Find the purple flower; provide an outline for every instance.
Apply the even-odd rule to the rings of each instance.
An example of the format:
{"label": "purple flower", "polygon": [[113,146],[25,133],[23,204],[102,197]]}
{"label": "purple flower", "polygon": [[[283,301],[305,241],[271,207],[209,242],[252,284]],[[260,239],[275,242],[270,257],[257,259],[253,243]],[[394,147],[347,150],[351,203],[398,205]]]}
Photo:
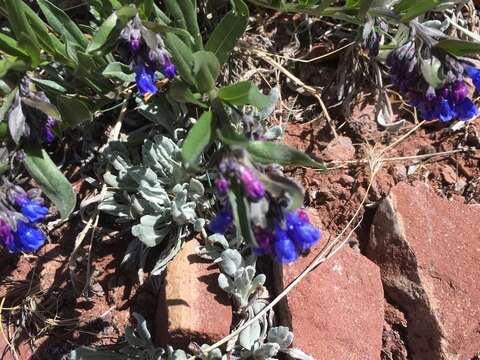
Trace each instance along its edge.
{"label": "purple flower", "polygon": [[474,117],[478,114],[478,110],[476,106],[472,101],[471,99],[466,97],[463,100],[456,104],[455,109],[457,116],[459,120],[464,121],[469,120]]}
{"label": "purple flower", "polygon": [[134,28],[130,31],[129,42],[130,49],[133,53],[137,53],[140,49],[141,45],[141,34],[140,29]]}
{"label": "purple flower", "polygon": [[467,75],[471,78],[474,85],[476,89],[476,91],[480,91],[480,70],[472,66],[466,66],[465,68]]}
{"label": "purple flower", "polygon": [[42,129],[42,136],[46,143],[50,143],[54,140],[55,136],[55,134],[53,130],[56,125],[56,120],[49,116],[48,117]]}
{"label": "purple flower", "polygon": [[162,60],[163,60],[161,66],[161,71],[165,77],[169,79],[173,79],[176,75],[177,71],[176,70],[176,66],[172,63],[168,54],[167,53],[163,53]]}
{"label": "purple flower", "polygon": [[30,223],[35,223],[40,220],[44,218],[48,212],[48,208],[43,205],[42,201],[36,199],[32,200],[22,195],[18,195],[15,199],[16,203],[20,206],[21,213],[28,219]]}
{"label": "purple flower", "polygon": [[240,179],[244,186],[245,191],[248,197],[253,200],[258,200],[264,197],[265,193],[265,189],[263,183],[254,176],[252,171],[245,167],[240,167]]}
{"label": "purple flower", "polygon": [[147,69],[144,63],[141,62],[135,65],[136,80],[137,86],[140,93],[144,96],[148,94],[152,95],[157,93],[157,89],[154,82],[154,71],[151,67]]}
{"label": "purple flower", "polygon": [[308,217],[306,213],[302,211],[292,212],[286,214],[287,233],[289,237],[293,240],[295,244],[300,250],[302,252],[306,250],[316,243],[321,237],[321,232],[316,228],[310,224]]}
{"label": "purple flower", "polygon": [[212,232],[217,233],[224,234],[228,230],[231,225],[233,221],[233,216],[231,208],[228,206],[224,206],[214,219],[211,220],[208,226],[208,227]]}
{"label": "purple flower", "polygon": [[225,178],[221,177],[216,179],[215,184],[217,190],[220,195],[224,195],[227,193],[229,185],[228,181]]}
{"label": "purple flower", "polygon": [[279,225],[275,225],[275,241],[273,246],[274,256],[279,262],[283,263],[287,263],[295,261],[299,257],[299,253],[293,240],[289,236],[286,231],[284,231]]}
{"label": "purple flower", "polygon": [[0,240],[2,245],[10,252],[14,252],[15,251],[12,251],[16,249],[15,245],[13,232],[11,226],[7,223],[1,219],[0,220]]}
{"label": "purple flower", "polygon": [[468,89],[464,81],[456,81],[453,85],[452,87],[451,96],[454,102],[456,103],[461,101],[466,97],[468,96]]}
{"label": "purple flower", "polygon": [[274,243],[275,239],[275,237],[273,233],[263,229],[257,229],[255,232],[255,238],[257,242],[258,246],[253,248],[254,253],[258,256],[265,255],[271,253],[271,248]]}

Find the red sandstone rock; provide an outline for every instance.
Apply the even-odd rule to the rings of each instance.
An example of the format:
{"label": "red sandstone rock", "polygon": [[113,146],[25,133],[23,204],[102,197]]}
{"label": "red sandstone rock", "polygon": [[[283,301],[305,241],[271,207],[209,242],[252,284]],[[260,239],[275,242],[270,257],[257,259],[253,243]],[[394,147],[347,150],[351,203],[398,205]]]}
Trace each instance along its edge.
{"label": "red sandstone rock", "polygon": [[[294,346],[298,347],[316,359],[344,359],[379,360],[382,343],[382,331],[384,319],[383,302],[383,292],[378,267],[366,258],[346,246],[336,254],[305,277],[287,296],[287,301],[280,305],[279,317],[282,323],[291,327],[294,334]],[[323,244],[322,243],[313,249],[310,255],[290,265],[286,265],[277,272],[276,287],[286,285],[298,275],[313,258]],[[315,219],[311,217],[312,222],[316,223]]]}
{"label": "red sandstone rock", "polygon": [[327,161],[332,161],[336,160],[339,161],[343,160],[344,161],[353,159],[355,155],[355,148],[353,147],[351,139],[348,137],[339,136],[331,141],[326,148],[322,151],[322,160]]}
{"label": "red sandstone rock", "polygon": [[409,355],[416,360],[471,359],[480,352],[480,289],[478,282],[480,275],[480,207],[442,200],[423,184],[414,187],[404,184],[400,184],[392,189],[390,196],[381,203],[374,218],[370,242],[367,254],[380,266],[385,293],[405,313],[408,324],[407,332]]}
{"label": "red sandstone rock", "polygon": [[200,344],[214,342],[229,334],[232,321],[232,309],[229,298],[218,285],[217,281],[219,272],[218,267],[210,262],[206,262],[195,255],[194,250],[200,243],[195,239],[191,239],[168,266],[165,277],[165,287],[160,296],[156,318],[156,339],[158,344],[186,348],[190,342],[194,341]]}

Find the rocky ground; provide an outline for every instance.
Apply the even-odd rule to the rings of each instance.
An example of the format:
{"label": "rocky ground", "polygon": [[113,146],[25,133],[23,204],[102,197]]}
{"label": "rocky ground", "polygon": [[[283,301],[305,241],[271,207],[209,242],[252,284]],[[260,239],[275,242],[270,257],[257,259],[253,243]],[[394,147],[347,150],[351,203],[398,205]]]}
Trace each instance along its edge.
{"label": "rocky ground", "polygon": [[[265,89],[278,83],[283,97],[271,122],[286,125],[285,142],[321,160],[332,162],[334,169],[324,173],[305,168],[287,169],[289,174],[303,184],[306,190],[305,203],[314,223],[323,230],[323,240],[301,261],[282,268],[265,261],[264,267],[271,272],[269,288],[272,298],[296,277],[317,254],[343,231],[352,232],[345,246],[304,278],[276,309],[276,320],[293,328],[295,345],[318,359],[467,359],[477,359],[480,355],[480,230],[480,121],[476,119],[457,131],[439,123],[419,124],[408,108],[392,93],[392,101],[399,106],[399,118],[406,120],[402,128],[389,132],[375,122],[374,109],[368,86],[358,93],[353,109],[345,109],[327,102],[330,123],[310,87],[328,99],[328,90],[342,53],[308,63],[295,63],[273,56],[254,56],[255,49],[297,58],[312,59],[342,45],[320,35],[327,25],[317,21],[310,29],[310,34],[295,31],[303,22],[301,17],[259,12],[230,70],[232,76],[254,77]],[[17,259],[1,253],[0,294],[3,331],[0,335],[0,359],[14,358],[4,341],[22,327],[31,331],[21,333],[15,346],[19,358],[60,359],[78,344],[99,346],[115,344],[131,320],[131,313],[136,310],[146,317],[154,330],[157,343],[185,346],[191,341],[210,343],[227,335],[235,319],[229,300],[217,286],[218,268],[192,255],[198,240],[192,239],[168,267],[162,290],[157,293],[150,282],[138,285],[135,275],[116,271],[125,249],[122,237],[109,218],[101,215],[98,231],[72,264],[68,261],[75,237],[86,225],[81,221],[58,225],[50,235],[51,243],[38,254]],[[84,198],[94,188],[72,171],[71,178]]]}

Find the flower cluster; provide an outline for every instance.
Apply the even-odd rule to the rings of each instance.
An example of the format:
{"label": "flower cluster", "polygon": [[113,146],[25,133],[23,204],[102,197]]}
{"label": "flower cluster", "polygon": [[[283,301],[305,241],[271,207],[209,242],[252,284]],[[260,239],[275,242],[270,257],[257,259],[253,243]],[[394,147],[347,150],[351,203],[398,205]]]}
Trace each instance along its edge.
{"label": "flower cluster", "polygon": [[[380,48],[380,44],[382,43],[384,36],[382,35],[388,31],[388,27],[387,23],[380,19],[375,19],[370,18],[366,23],[363,28],[361,45],[362,50],[368,53],[369,57],[374,57],[378,56]],[[377,29],[374,28],[377,27]]]}
{"label": "flower cluster", "polygon": [[[158,69],[167,79],[173,79],[176,75],[176,67],[171,61],[169,53],[165,48],[163,40],[159,34],[150,33],[141,23],[141,19],[137,16],[128,23],[121,33],[121,38],[127,42],[133,69],[136,75],[136,82],[139,93],[144,96],[153,95],[157,93],[157,89],[155,85],[155,73]],[[142,34],[149,32],[148,43]]]}
{"label": "flower cluster", "polygon": [[6,182],[5,188],[8,195],[4,198],[0,198],[0,244],[11,253],[27,252],[35,252],[44,244],[46,239],[45,234],[35,225],[40,221],[44,219],[48,212],[48,208],[44,204],[43,200],[36,189],[26,192],[20,187]]}
{"label": "flower cluster", "polygon": [[[219,167],[220,176],[215,182],[218,195],[223,199],[231,186],[240,188],[249,201],[249,212],[251,216],[251,226],[255,242],[253,249],[257,255],[269,255],[281,263],[288,263],[294,261],[321,238],[321,232],[311,224],[305,211],[301,209],[291,211],[287,209],[284,198],[276,198],[266,191],[264,184],[259,178],[258,170],[230,159],[221,163]],[[231,205],[224,200],[224,206],[210,222],[209,228],[212,232],[224,234],[232,228],[234,218]]]}
{"label": "flower cluster", "polygon": [[[478,114],[478,109],[469,96],[469,90],[464,76],[470,77],[477,90],[480,88],[480,70],[466,64],[461,63],[447,55],[441,65],[439,73],[444,80],[442,85],[435,88],[426,81],[422,72],[414,42],[410,41],[391,52],[387,58],[387,64],[390,68],[390,75],[392,82],[402,93],[406,93],[409,103],[418,109],[422,119],[427,120],[438,119],[443,122],[449,122],[456,119],[463,121],[470,120]],[[438,58],[432,58],[431,64],[439,63]]]}
{"label": "flower cluster", "polygon": [[45,143],[50,143],[54,140],[55,136],[54,130],[57,125],[57,121],[52,117],[38,109],[51,107],[51,102],[44,92],[36,89],[31,80],[28,76],[24,76],[21,81],[18,92],[16,93],[15,98],[9,110],[8,117],[9,128],[11,136],[15,143],[19,144],[21,139],[42,139]]}

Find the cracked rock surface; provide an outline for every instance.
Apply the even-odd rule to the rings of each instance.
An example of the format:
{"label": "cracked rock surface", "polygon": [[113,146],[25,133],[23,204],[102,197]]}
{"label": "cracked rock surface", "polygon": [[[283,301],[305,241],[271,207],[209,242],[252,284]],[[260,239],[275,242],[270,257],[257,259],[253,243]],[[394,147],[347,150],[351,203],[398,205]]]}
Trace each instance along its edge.
{"label": "cracked rock surface", "polygon": [[480,206],[450,201],[438,197],[424,183],[413,186],[402,183],[393,188],[389,196],[381,202],[374,218],[369,244],[367,250],[367,256],[380,266],[386,298],[405,313],[407,322],[407,344],[411,358],[416,360],[471,359],[480,353]]}

